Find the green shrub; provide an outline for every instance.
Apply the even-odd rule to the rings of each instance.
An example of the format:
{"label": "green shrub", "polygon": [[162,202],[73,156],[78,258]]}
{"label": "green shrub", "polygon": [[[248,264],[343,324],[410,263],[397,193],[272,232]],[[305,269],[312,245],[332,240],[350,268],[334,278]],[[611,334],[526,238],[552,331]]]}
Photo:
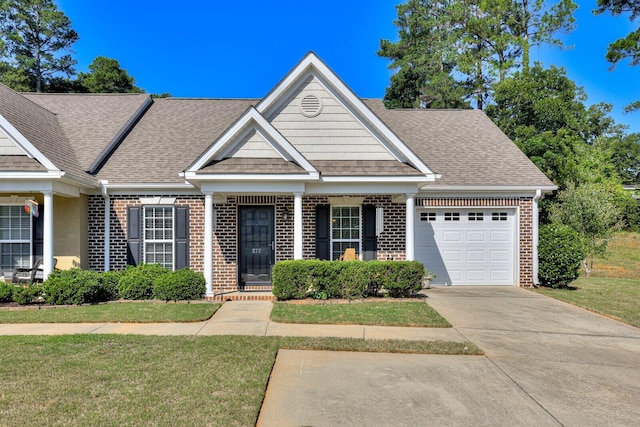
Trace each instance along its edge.
{"label": "green shrub", "polygon": [[312,291],[312,287],[313,281],[311,273],[311,263],[321,261],[310,261],[306,262],[296,261],[280,261],[273,266],[272,273],[272,294],[279,300],[302,299],[306,297],[308,293]]}
{"label": "green shrub", "polygon": [[99,273],[89,270],[82,270],[78,268],[74,268],[67,270],[54,270],[43,284],[43,290],[45,301],[50,304],[59,305],[77,305],[87,303],[95,303],[105,301],[102,297],[103,293],[102,286]]}
{"label": "green shrub", "polygon": [[118,284],[121,277],[121,271],[108,271],[100,273],[101,289],[101,301],[113,301],[119,298],[118,288]]}
{"label": "green shrub", "polygon": [[155,298],[167,301],[190,300],[196,300],[201,299],[206,291],[206,283],[203,274],[198,272],[193,271],[187,268],[184,268],[179,270],[170,272],[156,277],[153,283],[153,291]]}
{"label": "green shrub", "polygon": [[383,286],[391,297],[409,297],[422,288],[422,279],[424,275],[424,267],[418,261],[335,261],[297,260],[277,262],[273,269],[273,286],[272,291],[278,300],[301,299],[308,296],[317,299],[340,298],[352,299],[376,295]]}
{"label": "green shrub", "polygon": [[386,267],[382,273],[382,286],[388,292],[388,296],[395,298],[399,298],[410,297],[422,289],[422,283],[425,272],[423,264],[417,261],[381,261]]}
{"label": "green shrub", "polygon": [[542,225],[539,230],[539,242],[538,246],[539,268],[539,277],[541,284],[555,288],[560,287],[565,287],[574,280],[577,279],[584,255],[584,247],[578,233],[571,228],[567,226],[556,224]]}
{"label": "green shrub", "polygon": [[144,300],[153,298],[153,283],[156,278],[160,276],[168,273],[168,270],[156,264],[141,264],[135,267],[129,267],[121,273],[120,279],[118,283],[118,292],[121,298],[132,300]]}
{"label": "green shrub", "polygon": [[0,303],[4,303],[13,301],[13,291],[14,285],[4,282],[0,282]]}
{"label": "green shrub", "polygon": [[43,286],[38,283],[30,283],[28,284],[15,286],[12,291],[12,295],[13,301],[21,305],[25,305],[34,303],[42,301],[43,293]]}

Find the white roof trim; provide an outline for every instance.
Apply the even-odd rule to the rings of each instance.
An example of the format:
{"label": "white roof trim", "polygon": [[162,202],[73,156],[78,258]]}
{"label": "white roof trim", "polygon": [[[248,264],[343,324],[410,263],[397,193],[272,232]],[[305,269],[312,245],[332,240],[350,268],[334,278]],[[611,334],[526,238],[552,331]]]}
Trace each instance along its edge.
{"label": "white roof trim", "polygon": [[45,156],[23,135],[7,120],[0,114],[0,127],[25,153],[29,158],[34,158],[50,171],[55,171],[60,172],[60,170]]}
{"label": "white roof trim", "polygon": [[311,172],[307,174],[205,174],[194,172],[186,172],[184,177],[188,180],[213,181],[316,181],[320,178],[318,172]]}
{"label": "white roof trim", "polygon": [[[317,173],[317,170],[307,161],[305,157],[292,146],[261,114],[256,108],[250,107],[243,115],[220,136],[212,146],[211,146],[193,163],[186,169],[186,173],[196,172],[205,166],[221,152],[228,152],[230,149],[229,144],[244,131],[242,130],[253,121],[255,125],[266,137],[266,143],[281,155],[284,160],[291,161],[296,163],[309,173]],[[275,140],[276,146],[271,142]]]}
{"label": "white roof trim", "polygon": [[30,180],[34,179],[38,180],[45,179],[53,179],[62,178],[66,173],[58,170],[49,170],[51,171],[36,172],[8,171],[4,172],[0,172],[0,178],[15,179],[26,179]]}
{"label": "white roof trim", "polygon": [[429,177],[421,176],[331,176],[327,177],[323,177],[321,181],[324,182],[373,182],[398,183],[422,183],[429,181]]}
{"label": "white roof trim", "polygon": [[554,185],[550,186],[537,186],[533,185],[525,186],[519,186],[497,185],[493,186],[489,185],[478,186],[468,185],[426,185],[420,188],[421,193],[424,192],[436,192],[459,191],[473,191],[496,192],[523,191],[531,191],[540,190],[543,192],[550,192],[558,189],[558,187]]}
{"label": "white roof trim", "polygon": [[312,68],[352,105],[358,112],[412,164],[421,172],[425,174],[434,174],[425,163],[406,146],[364,103],[337,75],[312,52],[309,52],[270,93],[257,104],[256,108],[261,114],[265,114],[267,110],[275,104],[287,91],[291,90],[298,81],[305,76],[306,71]]}

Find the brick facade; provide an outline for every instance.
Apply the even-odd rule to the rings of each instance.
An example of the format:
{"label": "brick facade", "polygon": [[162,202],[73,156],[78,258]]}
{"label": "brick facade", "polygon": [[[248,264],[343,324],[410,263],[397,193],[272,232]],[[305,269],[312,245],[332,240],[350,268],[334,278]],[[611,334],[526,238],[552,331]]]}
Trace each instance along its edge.
{"label": "brick facade", "polygon": [[[237,229],[238,205],[269,205],[275,208],[276,261],[293,259],[293,228],[294,196],[229,196],[225,204],[214,204],[213,263],[213,290],[235,290],[237,286]],[[416,205],[425,207],[446,206],[468,207],[475,206],[495,206],[519,208],[520,254],[519,264],[520,286],[531,286],[533,282],[532,247],[532,198],[499,198],[493,199],[471,198],[416,198]],[[378,239],[377,258],[381,260],[392,259],[400,260],[405,259],[405,203],[392,203],[392,196],[366,196],[362,204],[384,208],[384,228]],[[110,238],[111,270],[125,269],[127,257],[126,239],[127,219],[127,207],[132,206],[142,206],[138,195],[110,196]],[[166,195],[175,198],[175,206],[189,206],[190,244],[190,267],[197,271],[203,271],[204,239],[204,196]],[[100,270],[104,269],[104,200],[102,196],[89,196],[89,269]],[[315,207],[319,204],[328,204],[329,196],[303,196],[302,202],[303,214],[303,259],[315,259],[315,238],[316,228]],[[289,213],[289,218],[284,218],[285,208]]]}

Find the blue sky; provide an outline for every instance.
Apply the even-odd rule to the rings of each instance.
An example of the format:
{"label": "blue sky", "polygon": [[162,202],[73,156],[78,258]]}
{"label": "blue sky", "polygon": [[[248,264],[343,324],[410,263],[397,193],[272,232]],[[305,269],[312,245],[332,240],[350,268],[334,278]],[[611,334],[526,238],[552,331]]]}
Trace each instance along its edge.
{"label": "blue sky", "polygon": [[[313,50],[361,97],[383,97],[391,74],[387,67],[389,61],[376,55],[381,38],[397,40],[397,30],[393,23],[399,0],[326,0],[314,2],[286,0],[252,1],[184,0],[180,2],[161,0],[119,0],[97,1],[57,0],[58,6],[69,16],[81,39],[73,46],[78,60],[77,71],[85,71],[94,58],[101,55],[116,59],[135,78],[138,85],[150,93],[168,92],[177,97],[262,98],[308,51]],[[589,98],[588,103],[607,102],[614,105],[613,117],[619,122],[631,126],[631,131],[640,132],[640,113],[622,114],[625,105],[640,98],[640,69],[621,62],[612,73],[604,57],[608,43],[630,32],[634,25],[625,17],[593,16],[591,10],[595,8],[595,0],[581,2],[576,14],[577,28],[573,33],[562,36],[566,43],[575,47],[569,50],[545,47],[532,49],[532,59],[565,67],[569,76],[584,88]]]}

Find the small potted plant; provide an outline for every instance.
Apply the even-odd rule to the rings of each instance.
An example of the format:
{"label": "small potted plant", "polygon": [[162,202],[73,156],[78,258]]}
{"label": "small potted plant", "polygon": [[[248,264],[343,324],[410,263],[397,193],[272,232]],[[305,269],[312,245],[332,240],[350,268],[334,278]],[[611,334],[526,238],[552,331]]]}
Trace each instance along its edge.
{"label": "small potted plant", "polygon": [[422,288],[425,289],[429,289],[431,281],[437,277],[436,273],[425,269],[425,273],[423,277],[423,283]]}

